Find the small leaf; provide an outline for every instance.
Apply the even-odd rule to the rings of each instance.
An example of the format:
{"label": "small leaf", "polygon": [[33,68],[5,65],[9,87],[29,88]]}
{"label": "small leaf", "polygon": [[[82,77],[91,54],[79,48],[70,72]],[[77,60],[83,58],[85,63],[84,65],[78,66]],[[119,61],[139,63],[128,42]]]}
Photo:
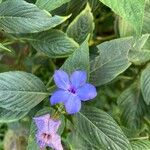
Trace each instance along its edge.
{"label": "small leaf", "polygon": [[36,4],[40,9],[44,9],[48,11],[51,11],[57,8],[66,3],[70,1],[71,0],[37,0],[36,3]]}
{"label": "small leaf", "polygon": [[34,107],[38,104],[45,98],[50,94],[46,91],[46,88],[42,81],[40,79],[33,75],[32,74],[19,71],[9,71],[11,72],[0,73],[0,107],[11,110],[12,111],[28,111]]}
{"label": "small leaf", "polygon": [[131,148],[130,144],[128,140],[120,128],[117,124],[113,119],[113,118],[103,111],[99,109],[91,107],[84,107],[81,112],[79,112],[76,116],[76,121],[77,129],[76,129],[80,134],[86,141],[92,145],[93,145],[98,148],[103,147],[104,149],[119,150],[131,150]]}
{"label": "small leaf", "polygon": [[69,73],[71,73],[76,70],[84,70],[88,72],[89,72],[89,50],[88,43],[89,35],[86,40],[82,43],[78,49],[74,51],[74,53],[69,56],[69,57],[62,66],[61,68]]}
{"label": "small leaf", "polygon": [[150,141],[148,140],[137,140],[139,141],[134,141],[131,143],[132,145],[133,150],[149,150],[150,148]]}
{"label": "small leaf", "polygon": [[125,125],[131,128],[139,128],[141,127],[141,123],[144,115],[145,115],[146,111],[148,108],[143,99],[140,89],[139,85],[136,83],[134,83],[128,88],[124,91],[123,92],[118,99],[118,103],[121,108],[122,112],[121,120],[123,121],[124,125]]}
{"label": "small leaf", "polygon": [[39,9],[36,5],[29,3],[28,3],[23,0],[10,0],[12,1],[7,1],[0,4],[0,28],[2,28],[5,32],[14,33],[33,33],[42,31],[47,30],[56,26],[60,24],[65,21],[68,17],[55,16],[53,17],[47,12]]}
{"label": "small leaf", "polygon": [[64,57],[70,54],[76,49],[79,47],[78,43],[77,43],[66,35],[66,34],[58,30],[49,30],[51,31],[42,32],[35,34],[32,35],[31,39],[29,39],[30,42],[33,47],[37,50],[43,52],[49,56],[50,57]]}
{"label": "small leaf", "polygon": [[133,63],[137,65],[140,65],[145,63],[149,61],[150,59],[150,50],[143,49],[142,51],[136,50],[130,50],[129,53],[129,60]]}
{"label": "small leaf", "polygon": [[144,99],[144,100],[148,106],[150,103],[150,65],[148,65],[143,71],[141,75],[141,82],[140,80],[141,84],[141,88]]}
{"label": "small leaf", "polygon": [[67,33],[69,37],[73,38],[76,42],[81,43],[85,40],[88,34],[93,32],[94,27],[93,16],[91,12],[91,9],[88,3],[86,7],[75,19],[74,19],[68,27],[67,29]]}
{"label": "small leaf", "polygon": [[0,52],[1,50],[10,51],[8,52],[12,51],[0,43]]}
{"label": "small leaf", "polygon": [[16,121],[22,118],[26,115],[27,115],[28,112],[26,111],[13,111],[2,108],[0,108],[0,123],[7,123]]}
{"label": "small leaf", "polygon": [[137,35],[140,35],[142,31],[143,20],[144,14],[145,0],[133,0],[135,1],[131,0],[119,0],[121,1],[115,0],[99,0],[103,3],[112,9],[115,13],[119,15],[134,27],[135,30]]}
{"label": "small leaf", "polygon": [[136,44],[135,42],[134,46],[129,52],[128,56],[130,61],[135,64],[137,65],[141,65],[141,64],[145,63],[150,60],[150,50],[143,49],[143,47],[147,41],[149,37],[149,34],[144,34],[146,35],[142,35],[142,37],[136,41]]}
{"label": "small leaf", "polygon": [[131,48],[133,44],[133,40],[130,36],[129,38],[122,38],[113,40],[106,42],[102,43],[96,47],[100,50],[98,52],[99,54],[95,59],[91,61],[91,67],[90,74],[91,72],[90,79],[91,81],[94,85],[99,86],[107,83],[114,79],[117,76],[128,68],[131,64],[128,59],[128,53]]}

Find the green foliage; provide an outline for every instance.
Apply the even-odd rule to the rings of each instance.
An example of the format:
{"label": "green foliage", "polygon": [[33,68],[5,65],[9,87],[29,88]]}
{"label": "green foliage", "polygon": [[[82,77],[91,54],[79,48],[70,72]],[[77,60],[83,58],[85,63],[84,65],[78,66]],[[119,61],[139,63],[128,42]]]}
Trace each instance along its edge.
{"label": "green foliage", "polygon": [[89,4],[87,4],[84,10],[71,22],[67,29],[67,33],[69,37],[73,38],[76,42],[81,43],[85,40],[88,34],[90,33],[92,34],[94,27],[93,20],[93,16],[91,12],[91,8],[90,8]]}
{"label": "green foliage", "polygon": [[[42,31],[47,30],[56,26],[65,21],[68,17],[64,17],[56,16],[52,17],[48,12],[41,10],[35,5],[31,4],[28,3],[23,0],[17,1],[19,0],[10,0],[12,1],[7,1],[0,4],[0,28],[1,28],[5,31],[11,33],[31,33],[38,32]],[[14,10],[16,11],[13,11]]]}
{"label": "green foliage", "polygon": [[90,72],[91,76],[90,80],[93,84],[97,86],[105,84],[109,82],[115,78],[118,75],[127,69],[131,64],[128,58],[128,53],[131,48],[133,44],[133,39],[131,38],[124,38],[120,39],[117,39],[106,42],[103,43],[97,46],[99,55],[94,58],[91,62],[91,68]]}
{"label": "green foliage", "polygon": [[119,1],[115,0],[99,0],[103,3],[109,7],[117,14],[127,21],[133,26],[135,30],[138,35],[141,34],[142,30],[143,20],[144,14],[145,0],[133,0],[135,1],[131,0],[123,0]]}
{"label": "green foliage", "polygon": [[120,96],[118,100],[118,103],[121,108],[122,112],[121,120],[123,121],[123,124],[131,128],[140,128],[141,126],[142,119],[146,112],[148,108],[144,101],[140,90],[140,86],[137,84],[139,83],[135,83],[132,85],[123,92]]}
{"label": "green foliage", "polygon": [[64,33],[58,30],[50,30],[48,31],[47,31],[35,34],[32,35],[31,39],[29,39],[30,42],[33,47],[38,51],[44,52],[46,54],[50,57],[62,57],[66,56],[70,54],[76,49],[80,46],[74,41],[70,38]]}
{"label": "green foliage", "polygon": [[69,56],[69,57],[64,63],[61,68],[66,71],[70,73],[76,70],[87,70],[85,71],[89,72],[89,52],[88,43],[89,35],[86,39],[80,46],[77,50],[75,50],[73,54]]}
{"label": "green foliage", "polygon": [[5,50],[6,51],[10,51],[8,52],[12,51],[10,50],[2,44],[0,42],[0,51]]}
{"label": "green foliage", "polygon": [[103,149],[120,150],[132,149],[131,148],[131,147],[128,140],[123,133],[120,128],[116,123],[108,114],[101,110],[95,108],[89,107],[84,107],[81,112],[76,115],[76,125],[77,131],[84,140],[91,145],[93,145],[97,150],[99,147],[103,147]]}
{"label": "green foliage", "polygon": [[141,88],[144,99],[144,100],[147,104],[148,106],[150,103],[150,81],[149,83],[150,79],[150,66],[148,65],[143,71],[141,75]]}
{"label": "green foliage", "polygon": [[57,8],[66,3],[70,1],[71,0],[37,0],[36,3],[36,4],[39,8],[44,9],[48,11],[51,11]]}
{"label": "green foliage", "polygon": [[132,142],[132,146],[133,150],[149,150],[150,148],[150,141],[148,140],[137,140],[139,141],[134,141]]}
{"label": "green foliage", "polygon": [[47,93],[46,88],[42,81],[35,76],[29,73],[22,72],[16,71],[12,72],[8,72],[2,73],[0,75],[0,96],[1,98],[0,103],[0,107],[11,110],[16,111],[28,111],[34,107],[41,102],[44,98],[48,96],[49,93]]}

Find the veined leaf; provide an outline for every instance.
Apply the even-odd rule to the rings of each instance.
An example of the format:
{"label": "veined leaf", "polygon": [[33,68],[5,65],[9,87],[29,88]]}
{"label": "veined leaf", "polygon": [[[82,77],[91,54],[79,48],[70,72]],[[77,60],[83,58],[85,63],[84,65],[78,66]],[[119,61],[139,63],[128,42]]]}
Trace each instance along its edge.
{"label": "veined leaf", "polygon": [[148,106],[150,103],[150,65],[148,65],[143,71],[141,75],[141,82],[140,80],[141,84],[141,88],[144,99],[144,100]]}
{"label": "veined leaf", "polygon": [[33,75],[32,74],[19,71],[9,71],[11,72],[0,73],[0,107],[14,111],[28,111],[34,107],[38,104],[45,98],[50,94],[46,91],[46,88],[42,81],[40,79]]}
{"label": "veined leaf", "polygon": [[104,150],[106,149],[102,148],[96,146],[92,144],[92,141],[91,143],[81,136],[79,132],[73,131],[68,137],[67,139],[69,143],[70,147],[71,150]]}
{"label": "veined leaf", "polygon": [[74,51],[74,53],[69,56],[69,57],[62,66],[61,68],[69,73],[71,73],[76,70],[84,70],[88,72],[89,72],[89,50],[88,43],[89,35],[86,40],[82,43],[78,49]]}
{"label": "veined leaf", "polygon": [[29,39],[32,46],[37,50],[43,52],[49,56],[50,57],[62,57],[66,56],[70,54],[76,49],[79,47],[78,43],[77,43],[66,35],[66,34],[58,30],[51,30],[49,31],[33,34],[31,38],[32,39]]}
{"label": "veined leaf", "polygon": [[36,4],[39,8],[44,9],[48,11],[51,11],[57,8],[66,3],[70,1],[71,0],[37,0],[36,3]]}
{"label": "veined leaf", "polygon": [[148,140],[137,140],[139,141],[134,141],[131,143],[132,145],[133,150],[150,150],[150,141]]}
{"label": "veined leaf", "polygon": [[145,0],[119,0],[121,1],[115,0],[99,0],[103,3],[112,9],[113,11],[124,19],[131,24],[134,28],[137,34],[137,35],[141,34],[142,30],[143,20],[144,14]]}
{"label": "veined leaf", "polygon": [[93,18],[93,14],[91,13],[91,9],[88,3],[86,7],[72,22],[71,22],[67,29],[67,33],[69,37],[73,38],[76,42],[81,43],[85,40],[88,34],[93,32],[94,26]]}
{"label": "veined leaf", "polygon": [[16,121],[22,118],[26,115],[27,115],[28,112],[26,111],[12,111],[7,109],[1,108],[0,109],[0,122],[3,123],[7,123]]}
{"label": "veined leaf", "polygon": [[1,50],[10,51],[8,52],[12,51],[0,43],[0,52]]}
{"label": "veined leaf", "polygon": [[[145,34],[150,33],[150,27],[149,29],[150,19],[149,20],[150,12],[150,0],[146,0],[145,5],[145,11],[143,20],[142,33]],[[119,32],[121,37],[129,36],[133,35],[133,31],[134,31],[132,26],[127,22],[125,20],[119,19]],[[150,36],[143,48],[145,49],[149,49],[150,51]]]}
{"label": "veined leaf", "polygon": [[106,42],[102,43],[96,47],[100,50],[98,52],[99,54],[95,59],[91,61],[90,79],[93,84],[97,86],[105,84],[109,82],[115,78],[117,76],[128,68],[131,64],[128,59],[128,54],[129,50],[133,45],[133,40],[130,36],[129,38],[122,38],[113,40]]}
{"label": "veined leaf", "polygon": [[145,34],[139,39],[138,39],[134,45],[134,46],[129,52],[128,56],[130,61],[135,64],[137,65],[141,65],[141,64],[145,63],[150,60],[150,50],[144,49],[143,48],[143,47],[147,41],[149,37],[149,34]]}
{"label": "veined leaf", "polygon": [[101,110],[96,108],[90,107],[84,107],[81,112],[79,112],[76,116],[77,129],[76,130],[81,134],[79,135],[87,141],[87,143],[91,143],[91,145],[93,145],[98,148],[103,146],[105,148],[103,149],[120,150],[131,150],[131,146],[128,140],[120,128],[113,119],[108,114]]}
{"label": "veined leaf", "polygon": [[68,17],[55,16],[53,17],[47,12],[43,10],[40,10],[36,5],[29,3],[28,3],[23,0],[10,0],[12,1],[7,1],[0,4],[0,28],[2,29],[6,32],[13,33],[33,33],[42,31],[47,30],[56,26],[60,24],[65,21]]}
{"label": "veined leaf", "polygon": [[118,103],[121,108],[122,112],[121,120],[123,121],[124,125],[125,125],[131,128],[140,128],[141,126],[141,121],[145,113],[148,108],[143,99],[140,89],[139,85],[136,83],[134,83],[122,93],[118,99]]}
{"label": "veined leaf", "polygon": [[150,59],[150,50],[144,49],[142,51],[136,50],[130,50],[129,53],[129,58],[131,62],[137,65],[140,65],[149,61]]}

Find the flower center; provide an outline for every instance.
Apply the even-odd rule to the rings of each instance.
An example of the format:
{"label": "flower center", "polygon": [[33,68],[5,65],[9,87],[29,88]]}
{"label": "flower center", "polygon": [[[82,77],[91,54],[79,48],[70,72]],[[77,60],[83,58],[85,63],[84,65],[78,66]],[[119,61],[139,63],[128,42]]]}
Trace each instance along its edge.
{"label": "flower center", "polygon": [[71,86],[69,90],[68,88],[68,91],[74,94],[76,93],[76,90],[72,87]]}
{"label": "flower center", "polygon": [[46,144],[51,138],[51,135],[46,133],[42,133],[42,135],[41,135],[43,140],[45,141]]}

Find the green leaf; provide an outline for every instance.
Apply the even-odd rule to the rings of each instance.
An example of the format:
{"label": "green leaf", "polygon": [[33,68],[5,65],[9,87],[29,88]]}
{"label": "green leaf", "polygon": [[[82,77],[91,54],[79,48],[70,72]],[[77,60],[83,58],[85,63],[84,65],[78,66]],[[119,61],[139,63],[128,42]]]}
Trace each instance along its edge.
{"label": "green leaf", "polygon": [[76,116],[77,130],[80,134],[86,141],[92,145],[93,145],[98,148],[97,149],[103,146],[103,149],[120,150],[130,150],[131,148],[130,144],[128,140],[120,128],[117,124],[113,119],[113,118],[103,111],[99,109],[91,107],[84,107],[81,112],[79,112]]}
{"label": "green leaf", "polygon": [[143,71],[141,75],[141,82],[140,80],[141,84],[141,88],[144,99],[144,100],[148,106],[150,103],[150,65],[148,65]]}
{"label": "green leaf", "polygon": [[141,64],[145,63],[150,60],[150,50],[142,49],[145,44],[147,41],[149,37],[149,34],[144,34],[146,35],[142,35],[142,37],[136,41],[136,43],[134,45],[133,49],[130,50],[128,56],[130,61],[135,64],[137,65],[141,65]]}
{"label": "green leaf", "polygon": [[47,30],[56,26],[60,24],[65,21],[68,17],[64,17],[56,16],[52,17],[48,12],[41,10],[35,5],[30,3],[28,3],[23,0],[17,1],[19,0],[10,0],[12,1],[7,1],[0,4],[0,28],[2,29],[6,32],[13,33],[33,33],[42,31]]}
{"label": "green leaf", "polygon": [[150,141],[148,140],[137,140],[139,141],[134,141],[131,143],[132,145],[133,150],[150,150]]}
{"label": "green leaf", "polygon": [[97,46],[99,55],[92,60],[90,64],[91,64],[91,68],[90,73],[91,73],[90,78],[91,81],[94,85],[99,86],[107,83],[114,79],[117,76],[128,68],[131,64],[128,59],[128,53],[131,48],[133,44],[133,40],[130,36],[129,38],[122,38],[113,40],[106,42],[103,43]]}
{"label": "green leaf", "polygon": [[86,40],[82,43],[78,49],[74,51],[74,53],[69,56],[69,57],[62,66],[61,68],[69,73],[71,73],[76,70],[84,70],[88,72],[89,72],[89,50],[88,43],[89,35]]}
{"label": "green leaf", "polygon": [[38,104],[45,98],[50,94],[46,91],[46,88],[42,81],[40,79],[33,75],[32,74],[19,71],[9,71],[11,72],[0,73],[0,107],[14,111],[28,111],[34,107]]}
{"label": "green leaf", "polygon": [[51,11],[57,8],[66,3],[70,1],[71,0],[37,0],[36,3],[36,4],[39,8],[44,9],[48,11]]}
{"label": "green leaf", "polygon": [[143,20],[144,14],[145,0],[119,0],[121,1],[115,0],[99,0],[103,3],[109,7],[117,14],[127,21],[128,22],[133,26],[135,30],[137,35],[141,34],[142,30]]}
{"label": "green leaf", "polygon": [[143,49],[142,51],[136,50],[130,50],[129,53],[129,60],[133,63],[137,65],[140,65],[145,63],[149,61],[150,59],[150,50]]}
{"label": "green leaf", "polygon": [[[145,34],[150,33],[150,27],[149,29],[150,19],[149,20],[150,12],[150,1],[148,0],[146,0],[145,7],[144,19],[143,20],[142,33]],[[121,37],[129,36],[133,35],[133,29],[127,21],[126,23],[126,21],[119,18],[119,32]],[[150,36],[143,48],[146,49],[150,49]]]}
{"label": "green leaf", "polygon": [[66,35],[66,34],[58,30],[51,30],[49,31],[33,34],[31,38],[32,39],[29,39],[32,46],[37,50],[43,52],[49,56],[50,57],[64,57],[70,54],[76,49],[79,47],[78,43],[77,43]]}
{"label": "green leaf", "polygon": [[124,91],[123,92],[118,99],[118,103],[121,108],[122,112],[121,120],[122,120],[124,125],[134,129],[139,128],[141,127],[141,123],[144,115],[145,115],[145,113],[148,108],[145,103],[142,96],[140,88],[138,84],[139,83],[134,83],[128,88]]}
{"label": "green leaf", "polygon": [[1,50],[10,51],[8,52],[12,51],[0,43],[0,52]]}
{"label": "green leaf", "polygon": [[[36,141],[35,135],[37,130],[35,123],[32,121],[30,128],[30,132],[28,140],[28,143],[27,150],[40,150],[40,149]],[[50,114],[50,116],[53,116],[55,113],[54,109],[50,108],[51,107],[46,107],[42,109],[37,112],[35,116],[37,116],[35,117],[43,115],[47,114]],[[65,126],[64,117],[62,114],[59,119],[60,121],[61,119],[61,124],[58,130],[58,134],[61,135],[63,131]]]}
{"label": "green leaf", "polygon": [[103,150],[105,149],[101,149],[101,148],[94,145],[92,145],[92,142],[90,143],[84,138],[81,136],[79,132],[77,132],[73,131],[67,138],[67,140],[69,144],[71,150]]}
{"label": "green leaf", "polygon": [[28,112],[26,111],[12,111],[7,109],[1,108],[0,109],[0,123],[7,123],[16,121],[22,118],[26,115],[27,115]]}
{"label": "green leaf", "polygon": [[92,34],[94,28],[93,15],[91,12],[91,8],[90,8],[89,4],[87,4],[84,10],[71,22],[67,29],[67,33],[69,37],[73,38],[76,42],[81,43],[85,40],[88,34],[90,33]]}

